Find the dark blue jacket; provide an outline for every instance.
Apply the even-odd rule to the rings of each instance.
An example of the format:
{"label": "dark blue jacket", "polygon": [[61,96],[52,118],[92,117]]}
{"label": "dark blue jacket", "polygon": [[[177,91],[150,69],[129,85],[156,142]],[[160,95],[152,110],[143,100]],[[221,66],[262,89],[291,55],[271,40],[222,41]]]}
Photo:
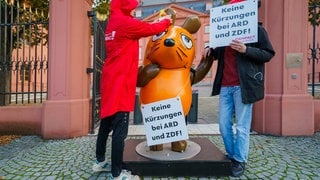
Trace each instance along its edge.
{"label": "dark blue jacket", "polygon": [[[238,72],[242,96],[242,102],[246,104],[255,102],[264,98],[264,64],[270,61],[275,54],[272,45],[269,40],[267,33],[263,27],[259,23],[258,28],[258,42],[254,43],[246,44],[247,48],[245,53],[237,53],[236,57]],[[218,95],[220,92],[222,79],[223,75],[224,59],[224,55],[225,47],[220,47],[218,48],[212,49],[213,57],[218,60],[218,65],[215,79],[213,84],[212,95]]]}

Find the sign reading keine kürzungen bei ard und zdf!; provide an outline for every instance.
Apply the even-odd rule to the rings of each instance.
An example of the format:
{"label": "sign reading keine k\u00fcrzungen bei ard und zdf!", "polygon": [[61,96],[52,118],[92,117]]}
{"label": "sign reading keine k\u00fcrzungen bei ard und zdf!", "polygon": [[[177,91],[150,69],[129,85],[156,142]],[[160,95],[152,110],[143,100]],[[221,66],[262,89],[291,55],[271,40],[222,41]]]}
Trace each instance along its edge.
{"label": "sign reading keine k\u00fcrzungen bei ard und zdf!", "polygon": [[215,7],[210,10],[210,47],[216,47],[229,46],[232,40],[236,40],[240,41],[244,43],[252,43],[257,42],[258,37],[258,0],[247,0],[241,2]]}
{"label": "sign reading keine k\u00fcrzungen bei ard und zdf!", "polygon": [[150,146],[159,144],[163,144],[176,141],[185,140],[189,138],[187,129],[185,121],[185,117],[183,111],[180,97],[176,97],[174,98],[168,99],[148,104],[142,104],[141,109],[143,120],[144,125],[146,132],[147,145]]}

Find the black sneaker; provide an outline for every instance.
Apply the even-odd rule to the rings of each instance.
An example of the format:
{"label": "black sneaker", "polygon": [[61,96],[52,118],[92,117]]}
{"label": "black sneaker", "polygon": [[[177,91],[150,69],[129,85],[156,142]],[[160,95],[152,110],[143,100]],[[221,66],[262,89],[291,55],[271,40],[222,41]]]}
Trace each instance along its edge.
{"label": "black sneaker", "polygon": [[232,163],[232,167],[231,172],[233,177],[238,177],[242,176],[245,170],[245,162],[239,162],[235,160],[233,160]]}
{"label": "black sneaker", "polygon": [[232,161],[232,162],[235,161],[235,160],[227,155],[225,155],[226,159],[228,159]]}

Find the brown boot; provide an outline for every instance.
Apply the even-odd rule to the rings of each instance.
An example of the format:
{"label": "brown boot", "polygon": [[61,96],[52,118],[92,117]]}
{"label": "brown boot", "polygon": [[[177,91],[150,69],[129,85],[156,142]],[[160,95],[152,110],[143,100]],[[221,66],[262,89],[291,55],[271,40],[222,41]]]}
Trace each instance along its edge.
{"label": "brown boot", "polygon": [[171,150],[177,152],[184,152],[187,146],[187,142],[184,140],[183,141],[179,141],[173,142],[171,144]]}
{"label": "brown boot", "polygon": [[152,151],[162,151],[163,149],[163,145],[162,144],[158,144],[158,145],[149,146],[149,149]]}

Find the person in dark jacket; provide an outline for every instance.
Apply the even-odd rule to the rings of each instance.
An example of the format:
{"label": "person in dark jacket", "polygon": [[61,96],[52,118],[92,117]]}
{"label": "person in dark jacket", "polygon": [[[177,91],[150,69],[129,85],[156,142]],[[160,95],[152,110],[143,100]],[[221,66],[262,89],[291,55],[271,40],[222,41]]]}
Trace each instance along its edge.
{"label": "person in dark jacket", "polygon": [[272,45],[269,40],[267,33],[260,23],[258,26],[258,42],[256,43],[245,44],[239,41],[233,40],[229,47],[219,47],[214,49],[210,48],[210,54],[206,49],[206,53],[218,60],[218,65],[212,91],[212,95],[219,95],[219,127],[223,140],[227,155],[226,155],[232,162],[232,176],[239,177],[244,173],[246,163],[248,158],[250,129],[251,125],[253,103],[264,98],[264,74],[265,63],[269,62],[275,54]]}

